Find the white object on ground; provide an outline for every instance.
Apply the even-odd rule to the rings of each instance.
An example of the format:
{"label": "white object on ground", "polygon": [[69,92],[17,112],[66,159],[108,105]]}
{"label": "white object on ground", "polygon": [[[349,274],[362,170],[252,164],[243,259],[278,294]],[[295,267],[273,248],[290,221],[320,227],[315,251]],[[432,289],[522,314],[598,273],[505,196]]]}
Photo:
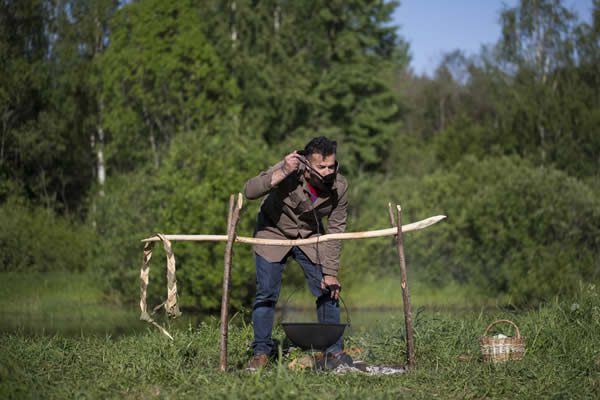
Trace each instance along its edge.
{"label": "white object on ground", "polygon": [[371,376],[376,375],[385,375],[402,374],[407,372],[406,368],[398,367],[376,366],[366,366],[366,372],[354,367],[342,364],[331,371],[335,374],[358,373],[363,373]]}

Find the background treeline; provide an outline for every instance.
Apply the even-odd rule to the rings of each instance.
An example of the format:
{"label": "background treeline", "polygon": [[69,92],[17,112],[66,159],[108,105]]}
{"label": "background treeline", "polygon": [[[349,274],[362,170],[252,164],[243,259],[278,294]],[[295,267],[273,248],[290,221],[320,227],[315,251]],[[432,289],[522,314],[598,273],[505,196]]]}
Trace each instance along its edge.
{"label": "background treeline", "polygon": [[[2,0],[0,12],[0,271],[92,271],[105,281],[106,288],[128,302],[136,299],[141,251],[139,240],[155,232],[224,234],[229,193],[239,192],[246,180],[318,134],[338,139],[341,167],[351,184],[350,231],[387,227],[387,201],[401,202],[407,222],[437,214],[448,214],[447,222],[406,238],[408,260],[413,276],[434,288],[454,281],[479,288],[492,296],[509,294],[517,304],[543,301],[557,294],[572,294],[579,281],[600,281],[600,0],[593,0],[591,24],[585,23],[557,0],[521,0],[517,7],[499,10],[503,36],[474,56],[449,51],[432,77],[414,75],[409,68],[410,48],[390,21],[397,2],[370,0],[253,1],[247,0],[216,1]],[[175,243],[182,303],[207,310],[219,307],[223,244]],[[384,279],[397,272],[393,245],[384,239],[345,243],[341,279],[350,288],[368,278]],[[252,249],[240,245],[236,249],[233,280],[234,306],[249,305],[254,285]],[[239,232],[250,236],[258,202],[246,204]],[[165,289],[156,279],[162,275],[163,259],[157,251],[152,277],[157,297]],[[300,273],[288,278],[301,282]]]}

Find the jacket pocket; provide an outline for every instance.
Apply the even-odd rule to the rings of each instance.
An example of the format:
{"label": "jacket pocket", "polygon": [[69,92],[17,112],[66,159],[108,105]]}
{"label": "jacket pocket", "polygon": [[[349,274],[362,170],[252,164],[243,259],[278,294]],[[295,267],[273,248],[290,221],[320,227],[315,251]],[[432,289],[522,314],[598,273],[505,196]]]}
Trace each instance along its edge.
{"label": "jacket pocket", "polygon": [[301,205],[302,205],[304,199],[302,197],[297,191],[293,191],[287,196],[283,199],[283,203],[285,203],[290,209],[295,210]]}

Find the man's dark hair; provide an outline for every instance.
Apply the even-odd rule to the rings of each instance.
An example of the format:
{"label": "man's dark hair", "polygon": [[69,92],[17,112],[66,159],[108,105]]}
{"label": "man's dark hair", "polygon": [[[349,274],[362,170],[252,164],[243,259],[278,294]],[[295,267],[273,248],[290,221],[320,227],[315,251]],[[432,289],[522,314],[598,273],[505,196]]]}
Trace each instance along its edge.
{"label": "man's dark hair", "polygon": [[320,136],[312,139],[305,147],[304,152],[307,157],[314,153],[320,154],[323,157],[325,157],[336,154],[337,142],[333,140],[330,140],[324,136]]}

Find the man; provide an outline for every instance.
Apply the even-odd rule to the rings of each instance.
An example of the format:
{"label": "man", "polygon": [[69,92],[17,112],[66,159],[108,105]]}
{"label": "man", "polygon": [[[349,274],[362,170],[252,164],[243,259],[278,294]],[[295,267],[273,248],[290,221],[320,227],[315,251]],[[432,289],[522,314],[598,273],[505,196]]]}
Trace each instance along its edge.
{"label": "man", "polygon": [[[322,136],[311,140],[302,152],[294,152],[286,155],[284,159],[266,171],[247,181],[244,195],[249,199],[257,199],[265,195],[257,219],[254,237],[269,239],[301,239],[323,234],[344,232],[347,218],[347,195],[348,185],[346,179],[337,172],[336,143]],[[302,266],[311,294],[315,295],[318,321],[324,323],[340,323],[339,296],[341,286],[337,278],[341,247],[340,240],[317,244],[297,246],[279,246],[255,245],[257,291],[253,309],[252,319],[254,331],[254,340],[252,344],[254,355],[248,365],[248,369],[256,369],[267,365],[270,356],[276,350],[271,336],[276,304],[280,292],[283,269],[289,256],[293,258]],[[343,352],[342,337],[326,351],[325,366],[334,367],[341,363],[352,364],[351,358]],[[321,220],[326,216],[328,228],[326,233]]]}

